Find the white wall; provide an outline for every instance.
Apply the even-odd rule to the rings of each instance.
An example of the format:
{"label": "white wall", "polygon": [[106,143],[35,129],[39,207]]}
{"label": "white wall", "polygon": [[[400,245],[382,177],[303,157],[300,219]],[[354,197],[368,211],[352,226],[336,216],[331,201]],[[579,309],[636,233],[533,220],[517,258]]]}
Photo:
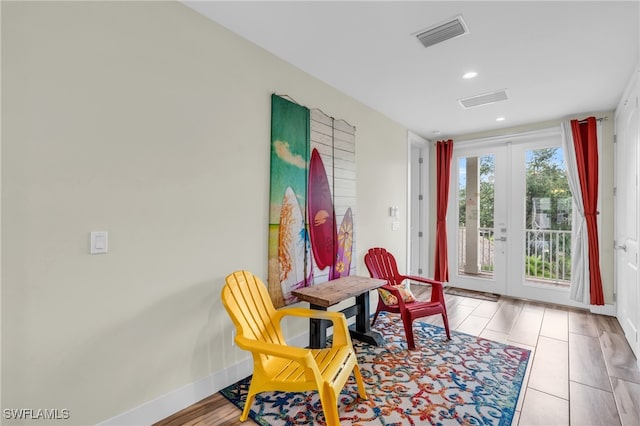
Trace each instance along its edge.
{"label": "white wall", "polygon": [[[381,244],[397,254],[400,265],[406,264],[406,222],[395,233],[388,225],[388,206],[406,206],[407,176],[406,129],[220,27],[176,2],[10,2],[2,1],[2,408],[68,408],[71,418],[55,424],[95,424],[246,360],[246,353],[231,345],[231,324],[218,299],[225,275],[242,267],[266,278],[269,168],[270,94],[287,94],[308,107],[317,107],[356,126],[358,238],[358,273],[367,274],[361,259],[366,248]],[[109,254],[88,255],[89,231],[109,231]],[[304,331],[300,328],[287,331],[294,336]]]}

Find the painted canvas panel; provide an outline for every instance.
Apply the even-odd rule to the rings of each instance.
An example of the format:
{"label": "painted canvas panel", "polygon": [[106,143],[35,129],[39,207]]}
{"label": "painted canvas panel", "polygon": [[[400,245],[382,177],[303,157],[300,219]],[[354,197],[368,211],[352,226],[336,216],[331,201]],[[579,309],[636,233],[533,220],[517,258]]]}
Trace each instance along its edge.
{"label": "painted canvas panel", "polygon": [[[342,120],[336,120],[317,109],[311,109],[311,130],[310,137],[311,151],[317,151],[324,166],[331,193],[332,203],[332,224],[336,229],[332,243],[334,254],[334,262],[329,268],[318,264],[317,259],[313,256],[314,284],[345,276],[355,274],[355,268],[356,262],[352,262],[352,253],[355,253],[355,210],[356,203],[355,128]],[[308,226],[313,227],[314,222],[311,218]],[[309,185],[313,184],[310,179]]]}
{"label": "painted canvas panel", "polygon": [[355,238],[355,128],[343,121],[333,119],[319,110],[311,110],[278,96],[272,95],[271,182],[269,228],[269,291],[275,306],[281,307],[298,301],[290,292],[295,289],[350,275],[355,273],[355,264],[352,260]]}
{"label": "painted canvas panel", "polygon": [[291,290],[309,285],[311,277],[311,263],[309,257],[309,241],[306,223],[306,200],[309,154],[309,109],[272,94],[271,151],[271,173],[269,227],[269,269],[268,285],[270,294],[275,306],[279,307],[297,301],[291,294]]}

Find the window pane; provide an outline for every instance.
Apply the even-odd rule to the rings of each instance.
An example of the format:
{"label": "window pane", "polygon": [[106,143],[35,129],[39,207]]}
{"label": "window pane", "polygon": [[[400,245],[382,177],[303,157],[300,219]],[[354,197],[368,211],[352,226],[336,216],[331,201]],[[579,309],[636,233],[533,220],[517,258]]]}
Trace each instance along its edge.
{"label": "window pane", "polygon": [[494,211],[495,155],[487,155],[478,157],[469,157],[460,159],[458,166],[459,179],[458,198],[459,215],[458,242],[458,267],[459,273],[492,277],[494,266],[494,223],[493,219]]}

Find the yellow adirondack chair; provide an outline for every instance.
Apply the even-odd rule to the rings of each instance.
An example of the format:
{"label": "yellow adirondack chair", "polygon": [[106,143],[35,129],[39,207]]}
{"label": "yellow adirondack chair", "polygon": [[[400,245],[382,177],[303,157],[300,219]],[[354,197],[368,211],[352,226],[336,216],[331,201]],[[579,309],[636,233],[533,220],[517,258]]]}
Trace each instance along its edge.
{"label": "yellow adirondack chair", "polygon": [[[345,316],[341,313],[300,308],[285,308],[278,310],[274,308],[266,287],[260,279],[247,271],[236,271],[226,277],[226,283],[222,291],[222,301],[236,328],[235,342],[239,347],[252,353],[254,362],[253,375],[240,421],[246,420],[256,394],[265,391],[280,391],[293,392],[318,390],[327,425],[332,426],[340,425],[337,402],[338,396],[353,371],[357,383],[359,396],[363,399],[367,398],[362,377],[352,345]],[[333,322],[333,342],[331,347],[320,349],[308,349],[286,345],[280,326],[281,319],[288,315],[300,317],[325,319]]]}

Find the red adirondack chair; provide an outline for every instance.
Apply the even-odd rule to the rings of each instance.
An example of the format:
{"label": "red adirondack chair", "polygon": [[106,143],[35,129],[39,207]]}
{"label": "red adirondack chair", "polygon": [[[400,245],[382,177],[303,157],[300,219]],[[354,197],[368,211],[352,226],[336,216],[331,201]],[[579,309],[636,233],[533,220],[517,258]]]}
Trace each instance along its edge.
{"label": "red adirondack chair", "polygon": [[[371,277],[387,280],[387,284],[379,288],[380,295],[376,311],[372,322],[372,326],[381,311],[400,314],[403,323],[409,349],[414,351],[415,345],[412,324],[415,319],[438,314],[442,315],[447,337],[450,340],[450,333],[442,283],[437,281],[417,276],[399,275],[396,261],[393,255],[383,248],[370,248],[365,256],[364,260]],[[403,291],[404,286],[409,286],[409,280],[432,285],[431,301],[411,301],[410,296],[406,302],[407,291]],[[390,293],[395,298],[389,298]],[[385,289],[388,293],[384,293]]]}

